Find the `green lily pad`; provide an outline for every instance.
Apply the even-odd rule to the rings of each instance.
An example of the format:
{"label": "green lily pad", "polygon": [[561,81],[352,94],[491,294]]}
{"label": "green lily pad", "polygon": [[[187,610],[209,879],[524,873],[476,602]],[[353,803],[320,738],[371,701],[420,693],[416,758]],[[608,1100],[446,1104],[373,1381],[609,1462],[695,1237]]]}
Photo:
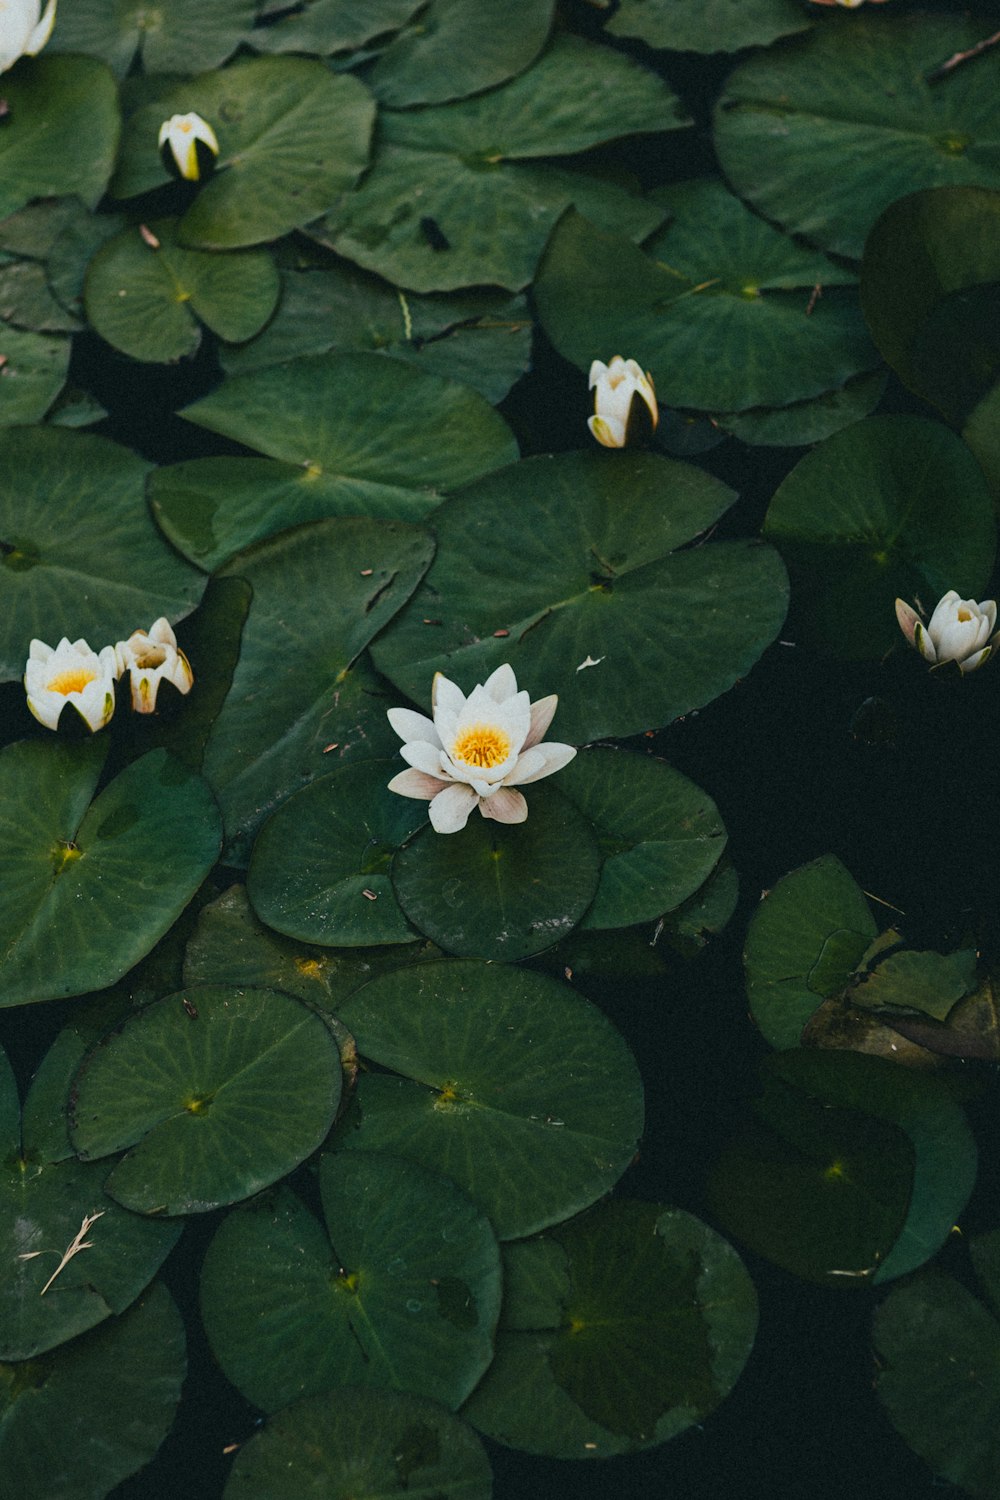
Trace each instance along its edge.
{"label": "green lily pad", "polygon": [[891,205],[881,216],[869,235],[862,264],[861,296],[866,318],[881,352],[909,388],[938,407],[950,419],[959,424],[1000,377],[1000,252],[996,246],[1000,232],[1000,192],[970,187],[946,187],[915,193]]}
{"label": "green lily pad", "polygon": [[139,1013],[87,1055],[77,1076],[70,1119],[71,1140],[85,1161],[125,1150],[126,1154],[111,1169],[104,1187],[116,1200],[142,1214],[179,1214],[204,1211],[251,1196],[290,1172],[321,1144],[335,1117],[341,1089],[340,1055],[336,1041],[323,1019],[299,1001],[275,991],[204,987],[165,997]]}
{"label": "green lily pad", "polygon": [[400,906],[413,926],[447,952],[511,963],[548,949],[576,926],[593,901],[600,877],[601,854],[587,818],[550,786],[531,786],[527,793],[529,813],[526,823],[515,825],[500,824],[474,811],[462,831],[442,836],[427,823],[392,861],[392,886]]}
{"label": "green lily pad", "polygon": [[414,25],[399,32],[380,55],[367,80],[381,104],[397,107],[438,104],[499,86],[531,65],[544,45],[553,21],[554,0],[508,0],[502,8],[482,7],[477,0],[431,0]]}
{"label": "green lily pad", "polygon": [[723,1154],[711,1175],[708,1198],[723,1227],[772,1261],[807,1279],[847,1288],[890,1280],[918,1268],[940,1248],[969,1198],[976,1176],[976,1145],[965,1117],[943,1081],[876,1057],[843,1050],[805,1050],[773,1054],[763,1065],[764,1092],[754,1105],[755,1120]]}
{"label": "green lily pad", "polygon": [[499,403],[530,365],[532,318],[525,298],[486,290],[463,294],[426,296],[406,294],[346,262],[333,267],[284,271],[279,309],[263,332],[241,348],[220,350],[220,362],[229,377],[306,355],[333,352],[379,352],[400,359],[422,370],[470,385],[494,404]]}
{"label": "green lily pad", "polygon": [[863,892],[836,856],[826,855],[784,876],[764,897],[750,921],[744,954],[748,1001],[754,1021],[770,1045],[781,1050],[799,1047],[803,1029],[824,998],[843,992],[878,931]]}
{"label": "green lily pad", "polygon": [[1000,382],[976,406],[963,428],[962,437],[975,456],[987,479],[995,499],[1000,496]]}
{"label": "green lily pad", "polygon": [[110,345],[139,360],[169,362],[194,353],[200,343],[202,322],[224,339],[237,342],[254,336],[274,311],[280,288],[277,271],[267,250],[243,250],[228,255],[184,248],[176,242],[176,220],[152,220],[149,226],[133,227],[106,242],[94,257],[87,274],[85,300],[87,317],[94,328]]}
{"label": "green lily pad", "polygon": [[630,755],[611,749],[591,748],[580,753],[560,774],[559,788],[594,826],[604,858],[598,892],[582,923],[585,928],[615,928],[653,920],[677,907],[704,884],[725,848],[726,833],[714,802],[692,782],[661,760]]}
{"label": "green lily pad", "polygon": [[[104,1169],[75,1160],[68,1142],[65,1113],[73,1062],[79,1060],[80,1048],[69,1033],[62,1033],[44,1060],[25,1101],[23,1133],[18,1129],[16,1088],[3,1055],[0,1070],[5,1075],[3,1165],[0,1171],[0,1256],[6,1269],[0,1288],[0,1361],[30,1361],[126,1309],[146,1287],[181,1234],[180,1223],[158,1223],[130,1213],[105,1195],[103,1188]],[[54,1094],[59,1096],[60,1116],[54,1120],[48,1107]],[[87,1245],[64,1261],[68,1248],[81,1241]],[[65,1035],[71,1046],[58,1045]]]}
{"label": "green lily pad", "polygon": [[425,0],[311,0],[307,7],[290,13],[283,7],[269,7],[272,24],[256,27],[244,40],[258,52],[301,52],[323,56],[342,51],[353,51],[402,26],[421,8]]}
{"label": "green lily pad", "polygon": [[567,156],[633,133],[677,129],[687,124],[675,95],[661,79],[622,54],[568,35],[559,35],[527,72],[480,97],[414,111],[383,111],[372,167],[359,187],[344,196],[310,232],[336,252],[402,286],[425,292],[493,282],[516,292],[529,282],[553,224],[572,202],[595,219],[641,240],[662,221],[663,211],[611,183],[530,160],[537,157]]}
{"label": "green lily pad", "polygon": [[175,621],[195,607],[204,587],[204,578],[170,549],[152,523],[143,500],[144,481],[150,466],[130,451],[103,438],[56,428],[28,428],[6,433],[0,449],[0,682],[21,679],[32,637],[54,646],[61,636],[87,638],[96,650],[151,624],[161,614]]}
{"label": "green lily pad", "polygon": [[667,941],[685,957],[693,957],[707,945],[711,938],[723,930],[732,918],[737,906],[740,890],[739,875],[727,857],[723,857],[706,883],[692,896],[672,912],[667,914],[665,922]]}
{"label": "green lily pad", "polygon": [[906,950],[888,953],[869,970],[856,976],[847,993],[850,1003],[867,1009],[898,1008],[923,1012],[943,1022],[956,1004],[976,988],[977,954],[974,948],[944,955],[935,952]]}
{"label": "green lily pad", "polygon": [[597,451],[531,458],[483,480],[445,502],[433,516],[439,549],[423,586],[372,649],[376,667],[418,704],[428,707],[433,674],[439,670],[469,689],[506,660],[534,699],[556,692],[561,700],[551,737],[574,745],[607,736],[626,736],[662,725],[712,700],[747,673],[781,627],[786,601],[784,569],[776,553],[754,541],[733,541],[677,550],[713,524],[731,502],[732,494],[719,481],[693,466],[647,453]]}
{"label": "green lily pad", "polygon": [[118,0],[109,5],[106,0],[74,0],[58,12],[58,23],[48,48],[54,52],[82,53],[104,59],[119,77],[124,77],[138,57],[145,73],[188,73],[220,65],[236,50],[247,28],[251,27],[257,7],[253,0],[214,0],[207,6],[199,0],[170,0],[170,5],[151,7],[143,0]]}
{"label": "green lily pad", "polygon": [[25,1363],[0,1365],[0,1467],[6,1484],[19,1500],[99,1500],[151,1460],[173,1423],[186,1371],[184,1324],[171,1297],[156,1283],[129,1311],[61,1348]]}
{"label": "green lily pad", "polygon": [[391,761],[367,760],[349,764],[307,786],[283,803],[264,825],[256,840],[248,872],[247,892],[256,914],[274,930],[305,942],[334,947],[408,943],[419,937],[404,917],[394,895],[388,869],[394,852],[426,819],[426,807],[389,792],[387,784],[397,766]]}
{"label": "green lily pad", "polygon": [[239,1496],[263,1500],[350,1500],[359,1493],[384,1496],[400,1493],[433,1495],[441,1500],[490,1500],[493,1483],[488,1459],[475,1433],[446,1409],[421,1397],[387,1390],[335,1388],[320,1395],[299,1400],[273,1416],[238,1452],[224,1496],[231,1500]]}
{"label": "green lily pad", "polygon": [[794,0],[622,0],[606,28],[609,34],[639,39],[652,48],[702,53],[733,52],[751,46],[765,46],[781,37],[805,30],[813,24],[807,12]]}
{"label": "green lily pad", "polygon": [[384,946],[368,949],[334,950],[293,942],[266,928],[254,915],[243,886],[236,884],[203,909],[185,952],[184,983],[267,987],[284,991],[328,1013],[336,1013],[345,997],[384,970],[441,956],[429,943]]}
{"label": "green lily pad", "polygon": [[3,89],[8,108],[0,138],[0,218],[4,218],[34,199],[74,194],[92,209],[103,195],[115,163],[121,125],[119,103],[114,78],[102,63],[86,57],[49,55],[34,59],[21,59],[16,70],[5,75]]}
{"label": "green lily pad", "polygon": [[757,1325],[757,1301],[752,1282],[732,1246],[692,1215],[657,1204],[615,1199],[542,1237],[504,1247],[505,1301],[496,1359],[462,1413],[494,1441],[555,1458],[591,1459],[629,1452],[668,1440],[706,1418],[733,1389],[752,1347]]}
{"label": "green lily pad", "polygon": [[501,1239],[523,1236],[575,1214],[607,1192],[629,1164],[643,1126],[642,1089],[636,1064],[624,1041],[600,1011],[558,981],[531,972],[467,960],[447,960],[382,975],[347,999],[340,1011],[363,1056],[400,1076],[364,1073],[354,1105],[339,1128],[337,1146],[393,1153],[447,1174],[484,1207]]}
{"label": "green lily pad", "polygon": [[933,1267],[891,1290],[874,1315],[873,1339],[877,1356],[875,1390],[885,1412],[905,1442],[941,1477],[981,1500],[990,1500],[995,1494],[1000,1452],[995,1416],[1000,1399],[1000,1325],[997,1320],[995,1261],[998,1237],[995,1231],[971,1241],[971,1253],[993,1309],[964,1285]]}
{"label": "green lily pad", "polygon": [[0,319],[16,328],[49,334],[75,332],[84,326],[80,319],[68,312],[56,298],[49,285],[44,263],[36,259],[25,258],[14,260],[0,267]]}
{"label": "green lily pad", "polygon": [[843,657],[867,659],[880,657],[902,638],[895,618],[894,599],[924,600],[930,609],[949,588],[977,598],[992,573],[996,536],[992,499],[981,471],[964,444],[943,425],[920,417],[903,415],[870,418],[836,434],[804,456],[775,492],[765,520],[763,533],[778,546],[800,584],[806,634]]}
{"label": "green lily pad", "polygon": [[69,338],[24,330],[7,324],[0,327],[0,354],[4,358],[0,370],[0,428],[33,424],[42,420],[62,390],[68,373],[71,346]]}
{"label": "green lily pad", "polygon": [[719,427],[749,445],[787,447],[812,445],[871,414],[879,403],[886,387],[887,374],[884,370],[852,377],[842,387],[807,400],[776,408],[758,408],[740,412],[719,414],[717,421]]}
{"label": "green lily pad", "polygon": [[977,59],[975,67],[956,68],[943,85],[926,77],[953,54],[974,46],[983,36],[983,24],[970,16],[912,13],[829,15],[807,35],[751,57],[732,73],[715,107],[715,146],[725,176],[765,217],[841,255],[860,258],[868,230],[888,204],[919,188],[958,184],[1000,188],[1000,60],[994,50]]}
{"label": "green lily pad", "polygon": [[321,215],[354,183],[367,164],[375,104],[365,87],[352,75],[335,74],[314,58],[252,58],[173,86],[130,117],[112,191],[117,198],[132,198],[169,180],[157,146],[160,123],[174,114],[195,111],[214,128],[220,148],[216,169],[202,187],[181,222],[178,238],[187,246],[228,250],[271,240]]}
{"label": "green lily pad", "polygon": [[0,918],[0,1005],[7,1006],[83,994],[115,983],[147,953],[177,919],[217,859],[220,845],[220,820],[207,784],[159,749],[133,762],[94,799],[107,745],[98,739],[76,744],[52,739],[19,742],[0,751],[0,837],[7,887]]}
{"label": "green lily pad", "polygon": [[320,1181],[327,1232],[287,1187],[226,1219],[209,1248],[201,1278],[201,1314],[216,1358],[229,1379],[256,1405],[271,1412],[304,1395],[318,1394],[338,1382],[419,1392],[452,1409],[461,1405],[493,1357],[492,1338],[500,1307],[501,1277],[499,1248],[487,1218],[452,1181],[396,1156],[341,1152],[321,1158]]}
{"label": "green lily pad", "polygon": [[391,753],[398,744],[385,718],[386,703],[372,674],[357,660],[369,640],[383,628],[416,586],[432,555],[433,543],[425,532],[398,522],[340,518],[295,528],[236,557],[224,576],[247,580],[254,592],[231,689],[213,725],[204,756],[204,774],[218,794],[230,845],[229,859],[246,861],[256,829],[279,802],[333,765],[323,755],[336,750],[339,760]]}
{"label": "green lily pad", "polygon": [[659,398],[664,404],[711,411],[737,411],[764,406],[782,406],[819,396],[879,362],[865,327],[851,277],[819,252],[802,247],[751,212],[716,179],[704,179],[660,189],[652,197],[672,218],[641,252],[621,234],[599,230],[580,214],[567,214],[550,239],[534,290],[541,323],[561,354],[588,371],[595,352],[625,349],[653,376]]}

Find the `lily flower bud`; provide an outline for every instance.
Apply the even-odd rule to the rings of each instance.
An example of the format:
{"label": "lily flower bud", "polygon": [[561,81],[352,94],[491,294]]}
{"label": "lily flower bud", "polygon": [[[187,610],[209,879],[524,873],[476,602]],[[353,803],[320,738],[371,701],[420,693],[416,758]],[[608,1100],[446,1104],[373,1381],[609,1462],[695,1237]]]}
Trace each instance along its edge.
{"label": "lily flower bud", "polygon": [[154,713],[160,681],[169,681],[182,694],[187,694],[194,683],[193,672],[185,655],[177,647],[176,636],[165,617],[161,617],[147,631],[137,630],[125,641],[118,642],[114,648],[118,675],[130,674],[132,705],[135,712]]}
{"label": "lily flower bud", "polygon": [[588,419],[588,426],[595,439],[604,447],[619,448],[642,437],[649,437],[658,425],[659,413],[652,378],[648,372],[644,373],[636,360],[614,356],[608,366],[596,359],[592,364],[589,375],[589,387],[594,390],[595,415]]}
{"label": "lily flower bud", "polygon": [[40,0],[5,0],[0,7],[0,72],[7,71],[21,56],[34,56],[44,47],[52,32],[56,15],[56,0],[50,0],[42,15]]}
{"label": "lily flower bud", "polygon": [[975,670],[986,662],[992,654],[1000,637],[1000,632],[994,633],[998,606],[994,600],[975,601],[962,599],[955,590],[949,590],[938,602],[926,626],[921,621],[916,610],[899,598],[895,604],[897,619],[906,638],[933,667],[954,660],[964,675]]}
{"label": "lily flower bud", "polygon": [[166,168],[170,173],[190,182],[200,181],[212,171],[219,153],[219,144],[212,126],[196,113],[172,116],[161,125],[158,140],[161,157]]}

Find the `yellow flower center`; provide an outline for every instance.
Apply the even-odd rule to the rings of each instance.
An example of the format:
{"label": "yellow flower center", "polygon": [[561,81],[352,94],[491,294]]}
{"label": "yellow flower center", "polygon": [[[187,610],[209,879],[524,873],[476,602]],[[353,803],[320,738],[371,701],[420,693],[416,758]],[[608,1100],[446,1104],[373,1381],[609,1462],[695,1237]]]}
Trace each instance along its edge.
{"label": "yellow flower center", "polygon": [[62,672],[47,683],[47,690],[64,696],[77,692],[82,692],[87,685],[96,678],[97,673],[88,668],[82,667]]}
{"label": "yellow flower center", "polygon": [[506,760],[510,754],[511,744],[509,737],[498,727],[486,724],[474,724],[459,734],[451,750],[453,760],[478,769],[490,769]]}
{"label": "yellow flower center", "polygon": [[970,621],[972,618],[972,613],[964,606],[957,611],[957,620],[964,623]]}

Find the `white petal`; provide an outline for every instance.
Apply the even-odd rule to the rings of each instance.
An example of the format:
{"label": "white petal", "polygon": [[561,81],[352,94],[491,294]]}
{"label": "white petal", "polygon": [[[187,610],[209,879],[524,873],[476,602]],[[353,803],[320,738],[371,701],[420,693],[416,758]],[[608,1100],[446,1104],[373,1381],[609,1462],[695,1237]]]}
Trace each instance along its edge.
{"label": "white petal", "polygon": [[541,779],[557,771],[567,764],[577,753],[576,747],[556,742],[549,742],[533,748],[526,754],[532,758],[544,752],[545,760],[540,769],[533,769],[538,764],[533,758],[527,774],[520,774],[520,760],[514,772],[506,778],[506,785],[521,785]]}
{"label": "white petal", "polygon": [[923,658],[932,664],[937,662],[936,650],[924,626],[918,620],[914,626],[914,643]]}
{"label": "white petal", "polygon": [[401,707],[389,709],[387,715],[390,725],[403,741],[424,741],[439,747],[441,742],[432,719],[416,711]]}
{"label": "white petal", "polygon": [[550,725],[558,703],[558,695],[552,694],[531,704],[530,713],[530,726],[521,750],[527,750],[538,744]]}
{"label": "white petal", "polygon": [[470,813],[479,799],[470,787],[459,784],[452,784],[441,791],[431,802],[429,812],[431,824],[437,833],[454,833],[464,828]]}
{"label": "white petal", "polygon": [[914,633],[916,625],[920,623],[918,614],[911,606],[898,597],[895,602],[895,610],[898,623],[905,637],[911,645],[915,645]]}
{"label": "white petal", "polygon": [[407,769],[396,774],[387,785],[388,789],[400,795],[418,800],[429,800],[436,797],[450,783],[414,769]]}
{"label": "white petal", "polygon": [[515,674],[512,667],[505,662],[491,674],[482,686],[484,692],[496,701],[501,702],[514,696],[518,692]]}
{"label": "white petal", "polygon": [[465,700],[465,695],[458,686],[438,671],[434,676],[432,686],[432,706],[436,722],[439,708],[456,714],[460,712]]}
{"label": "white petal", "polygon": [[593,437],[604,447],[615,449],[625,447],[625,424],[619,420],[595,416],[590,416],[588,420],[588,427]]}
{"label": "white petal", "polygon": [[56,16],[56,8],[57,0],[49,0],[46,10],[28,38],[24,50],[27,55],[34,56],[43,48],[51,35]]}
{"label": "white petal", "polygon": [[928,632],[934,634],[940,628],[954,617],[955,607],[960,601],[960,597],[955,590],[950,590],[938,601],[927,625]]}
{"label": "white petal", "polygon": [[449,779],[447,770],[442,764],[442,752],[438,747],[423,741],[411,741],[401,747],[400,754],[408,764],[422,772],[445,780]]}
{"label": "white petal", "polygon": [[527,804],[522,794],[507,788],[501,788],[489,798],[480,801],[479,806],[483,817],[507,824],[517,824],[525,821],[528,814]]}

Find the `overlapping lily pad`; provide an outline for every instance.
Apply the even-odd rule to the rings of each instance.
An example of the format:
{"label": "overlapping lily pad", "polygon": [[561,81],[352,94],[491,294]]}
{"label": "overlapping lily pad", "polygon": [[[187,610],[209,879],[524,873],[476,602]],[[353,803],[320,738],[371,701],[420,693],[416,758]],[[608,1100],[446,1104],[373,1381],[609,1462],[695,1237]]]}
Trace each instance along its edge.
{"label": "overlapping lily pad", "polygon": [[613,35],[639,39],[654,48],[705,53],[737,51],[749,46],[765,46],[781,37],[805,30],[812,24],[808,13],[794,0],[622,0],[606,29]]}
{"label": "overlapping lily pad", "polygon": [[916,13],[831,15],[805,36],[752,56],[733,72],[715,108],[715,145],[723,170],[735,189],[766,217],[836,253],[860,259],[869,228],[889,203],[919,188],[959,184],[1000,188],[997,152],[1000,139],[1000,61],[995,50],[978,58],[974,67],[957,68],[942,84],[926,77],[954,54],[974,46],[983,36],[983,24],[970,16]]}
{"label": "overlapping lily pad", "polygon": [[6,892],[0,916],[0,1005],[7,1006],[82,994],[113,984],[146,955],[180,915],[219,856],[221,828],[216,807],[207,783],[159,749],[133,762],[94,798],[107,746],[99,740],[73,744],[55,739],[22,741],[0,751],[0,840]]}
{"label": "overlapping lily pad", "polygon": [[74,0],[59,11],[58,24],[50,44],[50,50],[87,54],[104,59],[119,77],[123,78],[138,55],[145,73],[187,73],[217,66],[235,51],[246,29],[252,24],[257,7],[253,0],[214,0],[207,6],[200,0],[171,0],[168,5],[150,6],[143,0],[118,0],[110,5],[104,0]]}
{"label": "overlapping lily pad", "polygon": [[623,1040],[602,1013],[558,981],[522,970],[463,959],[426,964],[376,978],[341,1005],[341,1017],[356,1038],[361,1055],[400,1076],[368,1072],[360,1079],[357,1102],[337,1131],[339,1146],[395,1153],[447,1174],[485,1208],[501,1239],[526,1235],[581,1211],[608,1190],[627,1167],[642,1129],[642,1090],[636,1064]]}
{"label": "overlapping lily pad", "polygon": [[434,546],[428,534],[404,523],[343,517],[293,529],[236,557],[225,575],[247,580],[254,593],[230,690],[206,745],[203,770],[220,798],[232,860],[246,860],[254,834],[267,814],[291,793],[346,758],[393,753],[397,742],[387,722],[380,684],[357,659],[411,593],[426,568]]}
{"label": "overlapping lily pad", "polygon": [[800,581],[804,632],[839,655],[858,658],[879,657],[901,638],[894,614],[894,598],[926,601],[929,609],[949,589],[978,598],[992,571],[996,537],[992,498],[981,471],[964,444],[942,425],[919,416],[875,416],[833,435],[799,462],[775,493],[765,519],[764,534],[778,546]]}
{"label": "overlapping lily pad", "polygon": [[910,389],[935,405],[959,425],[1000,377],[1000,192],[970,187],[947,187],[915,193],[891,205],[878,220],[867,240],[862,268],[861,295],[867,321],[883,355]]}
{"label": "overlapping lily pad", "polygon": [[0,138],[0,218],[6,217],[33,199],[74,194],[92,209],[104,193],[115,162],[121,125],[118,95],[112,75],[102,63],[85,57],[47,57],[22,60],[17,69],[4,76],[4,96],[7,106]]}
{"label": "overlapping lily pad", "polygon": [[529,817],[525,823],[505,826],[474,811],[464,829],[452,835],[439,835],[429,824],[395,855],[392,865],[392,887],[403,912],[416,929],[449,953],[511,963],[543,951],[566,936],[579,922],[592,903],[600,880],[601,853],[587,818],[551,786],[528,787]]}
{"label": "overlapping lily pad", "polygon": [[408,943],[418,937],[397,903],[388,869],[395,851],[426,819],[426,805],[392,794],[386,785],[399,765],[385,759],[353,762],[301,789],[274,813],[257,836],[248,873],[247,891],[255,911],[272,929],[302,941],[334,947]]}
{"label": "overlapping lily pad", "polygon": [[994,1493],[1000,1450],[994,1417],[1000,1398],[1000,1326],[997,1319],[1000,1291],[997,1232],[976,1237],[969,1247],[986,1296],[982,1301],[960,1282],[933,1267],[900,1286],[893,1287],[875,1314],[873,1336],[877,1359],[876,1392],[888,1416],[904,1440],[938,1475],[980,1500],[990,1500]]}
{"label": "overlapping lily pad", "polygon": [[117,1201],[143,1214],[180,1214],[207,1210],[251,1196],[288,1173],[321,1144],[334,1119],[342,1088],[338,1042],[322,1017],[301,1002],[275,991],[206,986],[172,995],[144,1009],[87,1055],[77,1077],[70,1120],[72,1144],[84,1159],[99,1159],[124,1150],[126,1154],[112,1166],[104,1186]]}
{"label": "overlapping lily pad", "polygon": [[659,399],[671,406],[735,412],[758,407],[781,407],[818,396],[879,363],[850,283],[853,277],[820,253],[803,247],[748,210],[718,179],[703,179],[660,189],[651,197],[670,214],[670,221],[641,252],[621,234],[595,228],[582,213],[567,214],[552,236],[535,287],[541,323],[561,353],[587,370],[596,350],[624,349],[653,375]]}
{"label": "overlapping lily pad", "polygon": [[530,365],[532,320],[525,298],[489,291],[431,296],[406,294],[346,262],[329,267],[284,272],[279,310],[263,332],[241,348],[221,350],[219,359],[228,375],[236,375],[301,356],[335,351],[382,352],[403,360],[417,368],[471,385],[493,403],[499,403]]}
{"label": "overlapping lily pad", "polygon": [[74,1500],[105,1496],[153,1457],[172,1425],[186,1372],[185,1332],[181,1316],[166,1290],[157,1283],[130,1311],[59,1349],[23,1365],[0,1364],[0,1466],[6,1486],[21,1500]]}
{"label": "overlapping lily pad", "polygon": [[828,854],[786,875],[766,894],[750,922],[744,954],[748,998],[754,1022],[771,1045],[780,1049],[799,1047],[803,1028],[824,999],[844,990],[878,930],[863,892],[837,857]]}
{"label": "overlapping lily pad", "polygon": [[418,1485],[443,1500],[491,1500],[492,1480],[488,1459],[474,1432],[446,1409],[424,1398],[395,1391],[336,1387],[323,1395],[300,1399],[276,1414],[238,1452],[225,1494],[231,1500],[240,1495],[282,1500],[337,1500],[360,1488],[370,1494],[419,1493]]}
{"label": "overlapping lily pad", "polygon": [[559,787],[584,814],[595,829],[604,859],[597,894],[583,921],[585,928],[613,928],[653,920],[677,907],[704,884],[725,849],[726,833],[716,806],[705,793],[663,761],[629,755],[609,749],[592,748],[581,753],[560,774]]}
{"label": "overlapping lily pad", "polygon": [[353,0],[347,5],[344,0],[312,0],[307,8],[288,11],[283,5],[273,4],[261,9],[261,18],[269,23],[256,27],[245,39],[256,50],[264,52],[303,52],[321,56],[364,48],[365,44],[399,29],[421,8],[425,0]]}
{"label": "overlapping lily pad", "polygon": [[686,464],[642,453],[592,451],[529,459],[469,487],[440,507],[433,518],[438,547],[434,564],[410,604],[373,648],[375,665],[416,702],[428,706],[433,673],[441,669],[467,692],[505,661],[534,698],[557,692],[560,702],[550,737],[575,745],[608,735],[624,736],[662,725],[716,697],[750,669],[781,627],[787,598],[783,564],[774,552],[753,540],[684,547],[726,510],[733,496],[718,480]]}
{"label": "overlapping lily pad", "polygon": [[[32,1360],[114,1315],[124,1312],[152,1278],[180,1235],[180,1224],[154,1222],[128,1212],[103,1193],[104,1169],[75,1160],[68,1143],[64,1116],[70,1085],[67,1069],[60,1065],[61,1131],[56,1131],[40,1105],[49,1087],[44,1064],[26,1099],[23,1132],[19,1129],[17,1091],[5,1056],[0,1052],[0,1113],[3,1117],[3,1166],[0,1170],[0,1254],[5,1270],[0,1286],[0,1361]],[[73,1244],[87,1245],[64,1260]]]}
{"label": "overlapping lily pad", "polygon": [[530,66],[543,46],[553,21],[554,0],[510,0],[501,7],[483,6],[475,0],[431,0],[415,24],[399,32],[380,55],[367,80],[382,104],[395,107],[437,104],[496,87]]}
{"label": "overlapping lily pad", "polygon": [[222,70],[207,73],[166,90],[130,118],[112,190],[117,198],[132,198],[169,180],[157,147],[160,123],[175,113],[196,112],[212,125],[221,147],[216,169],[181,220],[179,240],[192,247],[229,249],[268,241],[323,214],[366,167],[375,106],[369,92],[351,75],[335,74],[314,58],[273,57],[244,60]]}
{"label": "overlapping lily pad", "polygon": [[549,1457],[587,1459],[625,1453],[668,1440],[706,1417],[728,1394],[739,1377],[756,1335],[757,1301],[752,1283],[734,1249],[693,1215],[654,1204],[615,1199],[541,1237],[504,1247],[505,1298],[496,1359],[463,1411],[472,1424],[497,1441]]}
{"label": "overlapping lily pad", "polygon": [[709,1202],[724,1227],[759,1253],[802,1277],[847,1288],[894,1279],[919,1267],[939,1249],[968,1200],[976,1175],[976,1146],[965,1116],[943,1081],[879,1058],[846,1051],[802,1050],[774,1054],[763,1065],[763,1092],[754,1105],[755,1123],[718,1160],[709,1185]]}
{"label": "overlapping lily pad", "polygon": [[402,286],[425,292],[493,282],[514,291],[529,283],[551,227],[571,202],[596,220],[640,240],[662,221],[663,211],[615,185],[531,160],[535,158],[571,155],[627,134],[678,129],[686,123],[677,100],[663,80],[622,55],[565,34],[556,38],[533,66],[509,83],[474,99],[412,111],[383,111],[373,165],[360,187],[348,194],[310,232],[344,256]]}
{"label": "overlapping lily pad", "polygon": [[130,451],[103,438],[57,429],[30,428],[5,434],[0,450],[0,681],[21,678],[33,636],[54,646],[62,635],[86,638],[95,649],[127,637],[136,628],[147,629],[160,614],[174,621],[194,608],[204,587],[204,579],[164,543],[143,504],[143,485],[150,467]]}
{"label": "overlapping lily pad", "polygon": [[463,1402],[493,1357],[493,1333],[500,1307],[501,1271],[498,1245],[487,1218],[452,1181],[396,1156],[342,1152],[322,1157],[320,1177],[326,1231],[287,1187],[226,1218],[210,1247],[202,1273],[201,1306],[213,1352],[229,1379],[257,1406],[274,1412],[300,1396],[320,1393],[338,1382],[418,1392],[454,1410]]}
{"label": "overlapping lily pad", "polygon": [[30,424],[41,421],[56,400],[66,381],[71,350],[68,338],[30,331],[6,325],[0,331],[0,353],[4,357],[0,369],[0,428]]}
{"label": "overlapping lily pad", "polygon": [[131,228],[109,240],[93,259],[87,273],[85,303],[88,321],[112,346],[140,360],[169,362],[194,353],[200,343],[202,322],[227,341],[238,342],[254,336],[274,311],[280,288],[276,269],[267,250],[243,250],[230,255],[187,249],[176,242],[176,220],[157,220],[146,226]]}

